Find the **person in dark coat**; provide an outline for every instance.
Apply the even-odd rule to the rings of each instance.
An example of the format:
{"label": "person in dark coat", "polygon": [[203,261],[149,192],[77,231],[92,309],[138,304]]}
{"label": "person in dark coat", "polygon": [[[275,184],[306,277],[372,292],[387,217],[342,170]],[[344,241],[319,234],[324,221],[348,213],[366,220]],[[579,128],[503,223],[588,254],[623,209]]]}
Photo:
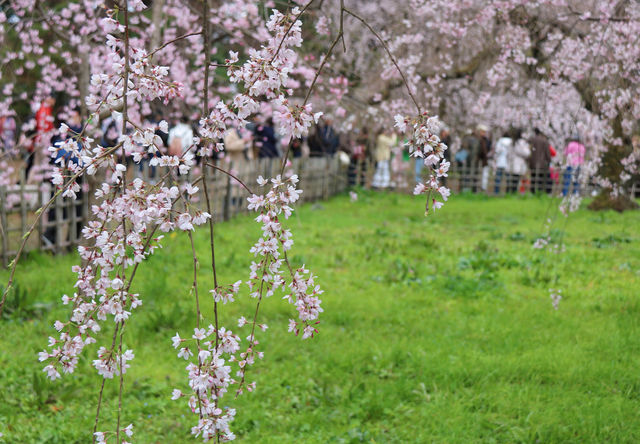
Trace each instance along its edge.
{"label": "person in dark coat", "polygon": [[529,140],[531,147],[532,153],[529,159],[529,166],[532,177],[532,184],[531,191],[542,190],[547,193],[551,193],[551,183],[549,170],[551,159],[551,154],[549,148],[549,140],[538,128],[534,128],[534,137]]}
{"label": "person in dark coat", "polygon": [[277,141],[273,125],[273,121],[270,117],[264,125],[256,125],[254,142],[258,147],[258,158],[278,158]]}
{"label": "person in dark coat", "polygon": [[[478,125],[476,129],[476,136],[478,140],[478,146],[477,163],[476,168],[480,176],[480,188],[485,192],[487,189],[490,170],[488,166],[489,154],[491,152],[492,144],[489,134],[489,128],[485,125]],[[478,192],[477,183],[475,183],[473,189],[474,192]]]}
{"label": "person in dark coat", "polygon": [[316,125],[314,133],[309,137],[310,157],[320,157],[335,154],[340,144],[340,139],[338,134],[332,126],[332,120],[328,118],[324,118],[321,124]]}

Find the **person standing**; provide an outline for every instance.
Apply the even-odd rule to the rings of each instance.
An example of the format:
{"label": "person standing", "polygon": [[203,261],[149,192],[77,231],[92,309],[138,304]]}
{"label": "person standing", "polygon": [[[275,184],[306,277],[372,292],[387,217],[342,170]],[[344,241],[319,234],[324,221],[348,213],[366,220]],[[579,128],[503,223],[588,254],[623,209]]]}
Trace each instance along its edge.
{"label": "person standing", "polygon": [[0,148],[2,148],[2,152],[7,153],[12,151],[15,145],[16,129],[16,123],[14,118],[10,115],[0,116]]}
{"label": "person standing", "polygon": [[456,157],[457,160],[462,168],[461,177],[462,190],[471,188],[474,192],[476,188],[475,177],[475,173],[477,169],[479,159],[480,147],[480,141],[477,135],[477,131],[469,129],[463,138],[461,148]]}
{"label": "person standing", "polygon": [[35,117],[36,123],[36,133],[37,131],[36,142],[39,144],[48,144],[49,140],[45,135],[54,130],[54,120],[53,111],[56,101],[53,95],[48,95],[42,102],[40,107],[36,113]]}
{"label": "person standing", "polygon": [[580,166],[584,163],[585,151],[585,146],[580,141],[579,135],[574,134],[571,138],[564,152],[566,165],[564,174],[563,175],[563,188],[562,193],[565,197],[569,192],[571,182],[573,182],[573,191],[575,195],[579,193],[579,180]]}
{"label": "person standing", "polygon": [[531,192],[542,190],[546,193],[551,192],[551,186],[549,169],[551,161],[551,154],[549,148],[549,140],[538,128],[534,128],[534,137],[530,140],[531,150],[531,156],[529,159],[529,166],[531,173],[531,179],[532,183]]}
{"label": "person standing", "polygon": [[372,187],[385,189],[390,186],[390,168],[391,150],[397,143],[397,136],[391,132],[381,132],[376,139],[376,144],[374,154],[374,158],[376,162],[376,170],[372,182]]}
{"label": "person standing", "polygon": [[25,178],[27,179],[27,183],[29,183],[31,178],[30,173],[34,165],[36,148],[35,139],[36,134],[36,130],[32,124],[28,129],[21,133],[18,141],[18,145],[22,152],[22,156],[25,162]]}
{"label": "person standing", "polygon": [[514,141],[512,150],[509,153],[507,160],[507,166],[505,171],[507,175],[507,193],[513,193],[517,191],[519,183],[522,177],[527,171],[527,161],[531,154],[531,150],[527,141],[521,138],[521,130],[514,130],[512,138]]}
{"label": "person standing", "polygon": [[369,129],[365,126],[361,130],[356,139],[356,140],[352,155],[352,162],[354,163],[355,173],[355,185],[364,186],[366,181],[367,160],[371,155],[371,138],[369,133]]}
{"label": "person standing", "polygon": [[495,179],[494,194],[497,195],[500,193],[500,189],[503,177],[505,176],[505,170],[507,170],[509,154],[513,149],[513,139],[511,138],[509,133],[505,133],[496,143],[494,152],[495,170]]}
{"label": "person standing", "polygon": [[264,124],[258,124],[255,129],[255,133],[254,142],[258,148],[258,158],[275,158],[279,155],[277,147],[277,139],[276,137],[272,118],[268,118]]}
{"label": "person standing", "polygon": [[189,150],[193,144],[193,131],[189,123],[189,118],[186,116],[182,116],[179,121],[174,127],[170,129],[168,137],[168,154],[172,156],[181,156]]}
{"label": "person standing", "polygon": [[[475,167],[475,171],[481,171],[481,190],[486,191],[488,185],[489,171],[488,161],[492,143],[489,134],[489,128],[485,125],[478,125],[476,129],[476,136],[478,140],[478,144],[477,163]],[[477,192],[477,186],[475,183],[473,192]]]}
{"label": "person standing", "polygon": [[333,121],[329,118],[323,118],[321,124],[316,126],[317,134],[316,133],[317,138],[315,148],[315,152],[312,152],[312,156],[317,157],[330,155],[331,156],[336,153],[340,144],[340,138],[338,134],[332,126]]}
{"label": "person standing", "polygon": [[225,152],[232,163],[234,168],[237,169],[244,165],[246,158],[245,152],[246,148],[246,142],[239,134],[237,128],[229,128],[224,136],[224,144]]}

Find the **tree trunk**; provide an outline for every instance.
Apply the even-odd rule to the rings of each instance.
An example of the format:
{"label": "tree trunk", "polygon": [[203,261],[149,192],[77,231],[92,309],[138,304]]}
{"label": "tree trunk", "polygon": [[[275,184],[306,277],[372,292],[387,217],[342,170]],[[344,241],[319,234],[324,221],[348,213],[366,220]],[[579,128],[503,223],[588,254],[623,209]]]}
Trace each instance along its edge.
{"label": "tree trunk", "polygon": [[620,117],[618,116],[613,123],[614,137],[623,139],[623,146],[612,146],[611,144],[602,157],[602,163],[598,171],[598,175],[607,179],[613,184],[616,184],[624,191],[615,196],[612,195],[612,189],[608,188],[601,191],[588,208],[592,210],[614,210],[620,212],[639,208],[638,204],[630,197],[630,193],[621,183],[621,175],[625,169],[620,161],[631,153],[631,144],[623,134]]}
{"label": "tree trunk", "polygon": [[153,31],[149,50],[152,51],[159,47],[161,43],[161,33],[163,21],[163,14],[164,0],[154,0],[153,3],[152,19]]}

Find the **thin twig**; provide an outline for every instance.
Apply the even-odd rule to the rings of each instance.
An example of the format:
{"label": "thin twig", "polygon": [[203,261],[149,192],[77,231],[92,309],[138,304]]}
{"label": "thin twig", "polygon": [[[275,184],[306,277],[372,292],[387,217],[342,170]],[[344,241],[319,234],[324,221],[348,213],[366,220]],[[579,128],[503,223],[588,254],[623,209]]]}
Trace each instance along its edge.
{"label": "thin twig", "polygon": [[[305,97],[302,107],[306,105],[318,79],[328,59],[329,58],[338,42],[342,39],[344,44],[343,32],[342,31],[342,25],[339,33],[332,43],[329,49],[325,54],[318,69],[316,71],[314,77]],[[289,143],[286,151],[282,161],[280,174],[283,175],[289,155],[291,147],[291,143]],[[343,14],[341,10],[341,19]]]}
{"label": "thin twig", "polygon": [[339,34],[341,37],[343,48],[343,52],[347,53],[346,52],[346,44],[344,38],[344,13],[345,9],[344,4],[344,0],[340,0],[340,17]]}
{"label": "thin twig", "polygon": [[[94,426],[92,438],[93,438],[93,443],[97,442],[95,434],[97,431],[101,406],[106,378],[103,375],[102,379],[101,386],[99,394],[98,401]],[[116,324],[112,341],[111,351],[114,351],[117,335],[119,328],[119,324]]]}
{"label": "thin twig", "polygon": [[206,165],[211,167],[229,176],[235,180],[247,191],[251,194],[255,194],[245,183],[236,176],[230,172],[219,167],[212,163],[206,163]]}
{"label": "thin twig", "polygon": [[16,269],[27,242],[41,219],[48,209],[59,195],[65,190],[92,165],[116,151],[122,144],[121,143],[109,149],[91,163],[83,168],[69,179],[50,199],[40,210],[28,231],[24,235],[21,243],[15,256],[10,265],[10,271],[8,283],[3,292],[2,299],[0,302],[0,317],[1,317],[8,292],[12,289]]}
{"label": "thin twig", "polygon": [[332,52],[337,44],[343,36],[341,31],[334,40],[331,45],[329,49],[325,54],[323,59],[319,67],[316,71],[314,77],[305,97],[304,101],[302,106],[306,105],[309,99],[317,80],[325,65]]}
{"label": "thin twig", "polygon": [[290,24],[281,40],[279,45],[273,56],[269,62],[270,65],[274,61],[282,46],[286,38],[294,25],[315,0],[310,0],[300,11],[292,21]]}
{"label": "thin twig", "polygon": [[418,114],[422,114],[421,108],[417,101],[405,76],[403,72],[395,58],[388,47],[386,43],[378,33],[371,26],[366,20],[357,14],[346,8],[344,8],[341,10],[350,15],[360,21],[364,26],[368,28],[375,37],[380,41],[388,55],[398,71],[401,76],[404,83],[407,89],[408,93],[412,100],[418,111]]}
{"label": "thin twig", "polygon": [[[255,328],[259,311],[259,309],[263,296],[263,292],[264,288],[265,280],[261,278],[259,293],[253,320],[251,333],[249,337],[250,341],[249,347],[253,350],[255,339]],[[242,374],[241,380],[238,385],[238,389],[236,393],[236,400],[239,395],[241,390],[244,385],[246,376],[246,372],[248,371],[248,366],[245,365]],[[262,271],[260,276],[264,276],[269,263],[270,256],[266,256],[263,260],[264,262],[262,267]]]}
{"label": "thin twig", "polygon": [[[218,287],[217,273],[215,260],[214,221],[214,217],[211,208],[207,179],[207,162],[203,169],[203,188],[205,196],[207,211],[210,216],[209,221],[211,260],[212,258],[212,272],[214,284],[214,288]],[[209,30],[209,7],[208,0],[204,0],[203,22],[204,52],[207,58],[210,51]],[[203,116],[207,116],[209,111],[209,94],[208,83],[210,66],[205,62],[204,69],[203,100]],[[218,310],[217,303],[214,299],[214,320],[216,331],[219,329],[218,319]],[[215,349],[217,352],[219,340],[216,333],[216,345]],[[216,404],[217,406],[217,397]]]}
{"label": "thin twig", "polygon": [[116,435],[116,442],[119,443],[120,441],[119,434],[120,436],[121,410],[122,412],[122,396],[124,388],[124,378],[123,359],[122,348],[124,329],[124,320],[120,322],[120,326],[121,324],[119,339],[119,364],[120,368],[119,375],[119,383],[118,406],[117,422]]}
{"label": "thin twig", "polygon": [[[210,49],[209,20],[209,0],[203,0],[203,9],[202,30],[204,41],[203,49],[205,57],[204,70],[203,94],[202,111],[203,118],[209,114],[209,77],[210,63],[209,65]],[[207,211],[209,215],[209,231],[212,273],[214,286],[217,290],[218,284],[215,258],[214,223],[214,216],[211,207],[207,179],[207,164],[206,161],[203,167],[203,188],[205,196]],[[219,345],[219,337],[218,332],[219,328],[218,309],[218,305],[214,298],[214,316],[215,336],[215,352],[217,353]],[[220,433],[216,428],[216,442],[220,443]],[[218,397],[216,392],[214,403],[216,409],[218,406]],[[205,159],[207,146],[205,144]],[[199,413],[202,415],[202,408]]]}
{"label": "thin twig", "polygon": [[202,34],[202,30],[197,32],[193,32],[182,35],[164,43],[160,46],[155,49],[148,54],[147,57],[152,57],[154,54],[163,49],[169,45],[186,38]]}

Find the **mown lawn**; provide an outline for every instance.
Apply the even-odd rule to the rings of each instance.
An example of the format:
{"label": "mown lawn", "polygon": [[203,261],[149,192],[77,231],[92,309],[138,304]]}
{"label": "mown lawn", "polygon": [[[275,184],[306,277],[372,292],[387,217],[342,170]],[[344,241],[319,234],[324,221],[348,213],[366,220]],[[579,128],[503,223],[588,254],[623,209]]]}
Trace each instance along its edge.
{"label": "mown lawn", "polygon": [[[640,442],[640,212],[622,214],[581,211],[554,224],[553,240],[565,239],[567,252],[557,255],[532,249],[532,242],[539,236],[551,202],[541,197],[490,199],[477,196],[457,196],[437,214],[424,218],[423,200],[408,196],[362,192],[355,204],[346,196],[302,207],[290,223],[295,239],[293,261],[313,269],[325,290],[320,334],[305,342],[285,331],[293,308],[277,297],[267,300],[261,313],[270,330],[259,336],[266,357],[249,371],[259,383],[257,392],[226,402],[239,410],[233,429],[242,443],[319,443]],[[0,429],[7,443],[86,443],[90,440],[100,379],[90,365],[96,350],[91,348],[76,373],[53,383],[46,381],[36,354],[45,347],[54,320],[68,315],[58,302],[62,294],[72,292],[74,255],[56,258],[33,254],[19,266],[18,291],[9,299],[11,314],[0,321]],[[145,303],[131,318],[124,341],[137,354],[125,379],[124,422],[134,424],[134,443],[187,443],[194,419],[184,402],[169,400],[172,388],[186,388],[185,361],[177,358],[170,339],[177,331],[186,336],[195,326],[193,297],[189,295],[191,264],[187,237],[171,234],[164,246],[139,272],[135,286]],[[219,276],[230,283],[243,278],[251,260],[248,250],[260,230],[252,219],[243,217],[217,227]],[[253,300],[244,297],[235,304],[224,306],[223,323],[235,326],[235,318],[250,313]],[[114,382],[107,384],[102,430],[112,430],[117,390]],[[195,233],[203,270],[209,266],[204,230]],[[561,288],[564,296],[557,311],[552,308],[548,288]],[[205,315],[211,319],[211,300],[205,300]],[[203,295],[212,283],[201,282]]]}

